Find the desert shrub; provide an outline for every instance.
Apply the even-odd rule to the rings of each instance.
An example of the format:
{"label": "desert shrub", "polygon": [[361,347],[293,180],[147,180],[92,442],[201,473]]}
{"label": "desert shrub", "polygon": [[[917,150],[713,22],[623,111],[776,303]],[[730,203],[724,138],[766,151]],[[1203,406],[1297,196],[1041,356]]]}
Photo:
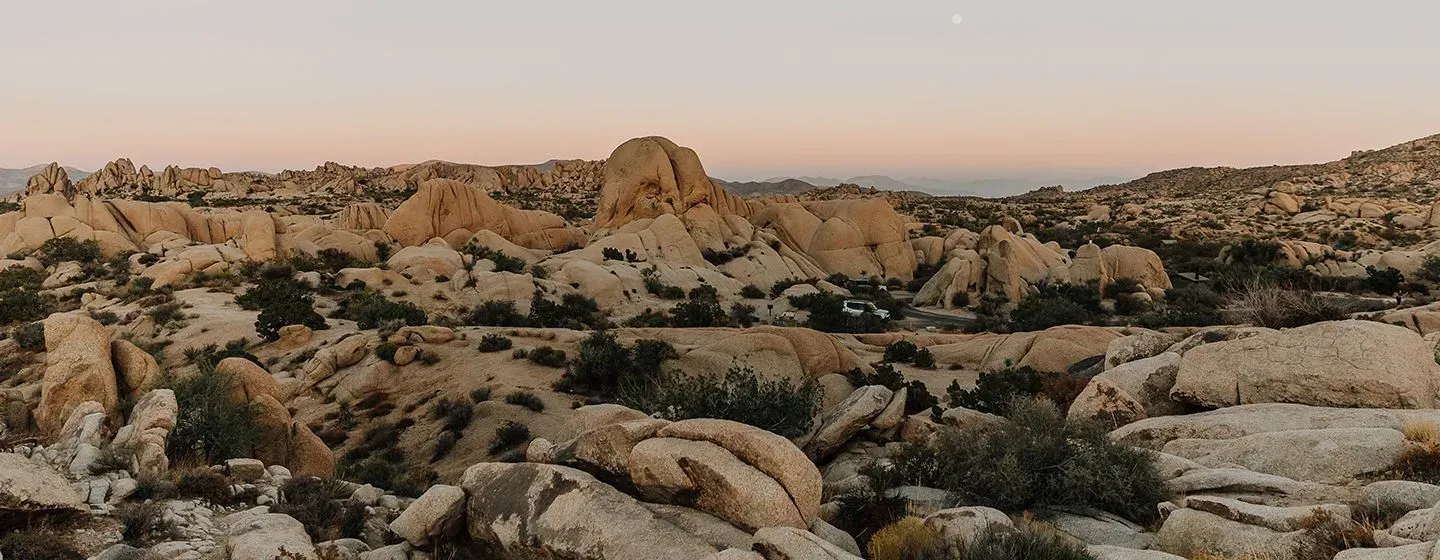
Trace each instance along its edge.
{"label": "desert shrub", "polygon": [[157,326],[163,327],[186,318],[182,305],[178,302],[167,302],[147,309],[145,313],[154,323]]}
{"label": "desert shrub", "polygon": [[751,327],[757,319],[755,315],[756,307],[739,301],[733,302],[728,312],[728,324],[746,328]]}
{"label": "desert shrub", "polygon": [[0,537],[0,557],[33,560],[84,560],[86,556],[75,550],[73,546],[65,542],[62,535],[51,533],[46,531],[34,530],[25,531],[16,530]]}
{"label": "desert shrub", "polygon": [[445,431],[461,431],[468,427],[472,420],[474,411],[471,403],[444,398],[432,403],[430,410],[432,419],[443,421],[442,426]]}
{"label": "desert shrub", "polygon": [[534,412],[540,412],[544,410],[545,406],[543,401],[533,393],[525,391],[517,391],[506,395],[504,399],[505,403],[524,407]]}
{"label": "desert shrub", "polygon": [[235,382],[228,374],[217,371],[212,367],[201,367],[196,375],[178,379],[171,378],[162,384],[174,391],[179,410],[175,427],[171,432],[167,445],[167,454],[174,460],[185,457],[198,457],[208,464],[215,464],[229,458],[250,457],[260,438],[260,431],[256,423],[256,410],[248,403],[236,403],[231,398],[231,389]]}
{"label": "desert shrub", "polygon": [[119,320],[119,316],[115,313],[111,311],[91,311],[89,314],[92,318],[104,325],[115,325]]}
{"label": "desert shrub", "polygon": [[566,364],[566,355],[564,351],[547,346],[541,346],[530,350],[526,356],[529,361],[536,364],[549,367],[564,367]]}
{"label": "desert shrub", "polygon": [[20,325],[12,329],[10,333],[11,338],[15,340],[22,350],[37,351],[41,351],[45,349],[44,332],[44,323],[39,321],[32,322]]}
{"label": "desert shrub", "polygon": [[111,472],[126,471],[131,468],[135,450],[129,446],[117,446],[112,443],[106,446],[91,464],[88,469],[91,475],[101,475]]}
{"label": "desert shrub", "polygon": [[45,318],[52,312],[55,306],[53,298],[41,292],[45,273],[22,267],[12,267],[0,272],[0,325],[20,321],[34,321]]}
{"label": "desert shrub", "polygon": [[608,322],[606,315],[601,312],[595,300],[580,293],[570,293],[563,295],[559,303],[553,302],[545,298],[542,291],[537,290],[532,297],[530,313],[527,319],[527,326],[546,328],[567,328],[577,330],[589,330],[604,327]]}
{"label": "desert shrub", "polygon": [[834,498],[837,505],[832,523],[856,538],[858,544],[865,549],[869,549],[869,543],[876,532],[901,520],[907,516],[909,509],[909,502],[899,495],[887,493],[890,489],[900,484],[895,469],[886,468],[872,462],[861,467],[858,473],[864,475],[864,483],[851,487]]}
{"label": "desert shrub", "polygon": [[391,363],[394,363],[396,354],[401,344],[389,341],[379,343],[375,350],[376,357]]}
{"label": "desert shrub", "polygon": [[998,294],[983,294],[975,310],[976,319],[964,329],[970,333],[990,332],[1001,333],[1013,332],[1014,326],[1006,310],[1010,300],[1005,296]]}
{"label": "desert shrub", "polygon": [[605,260],[624,261],[625,259],[624,255],[616,248],[612,247],[606,247],[601,250],[602,256]]}
{"label": "desert shrub", "polygon": [[666,283],[659,276],[658,268],[652,266],[642,270],[643,282],[647,292],[663,299],[679,300],[685,298],[685,293],[683,289]]}
{"label": "desert shrub", "polygon": [[941,554],[940,535],[937,531],[926,526],[923,519],[912,516],[907,516],[877,531],[870,537],[867,549],[871,560],[927,560],[944,558]]}
{"label": "desert shrub", "polygon": [[667,419],[713,418],[732,420],[761,428],[786,437],[795,437],[805,434],[809,429],[820,402],[820,388],[812,381],[797,386],[782,378],[761,378],[749,367],[734,365],[722,376],[674,374],[647,387],[628,392],[620,397],[621,403],[639,410],[655,413]]}
{"label": "desert shrub", "polygon": [[974,426],[961,429],[945,429],[926,446],[912,446],[894,460],[900,483],[936,487],[950,491],[964,504],[985,506],[1013,513],[1048,507],[1091,507],[1143,522],[1156,517],[1155,504],[1165,500],[1164,485],[1155,471],[1152,455],[1111,441],[1105,432],[1091,423],[1067,423],[1057,407],[1047,401],[1021,398],[1007,408],[1009,422]]}
{"label": "desert shrub", "polygon": [[1430,255],[1425,258],[1417,272],[1417,276],[1423,280],[1435,283],[1440,283],[1440,256]]}
{"label": "desert shrub", "polygon": [[662,362],[677,356],[673,346],[666,342],[655,340],[640,340],[631,348],[627,348],[616,340],[612,333],[602,330],[593,333],[581,342],[576,358],[569,366],[558,388],[568,392],[580,392],[601,395],[614,395],[623,388],[632,387],[648,383],[658,376]]}
{"label": "desert shrub", "polygon": [[280,489],[282,502],[270,508],[272,512],[286,514],[300,522],[313,540],[318,541],[361,537],[365,519],[365,505],[356,503],[349,503],[340,499],[343,494],[342,486],[333,481],[310,476],[292,478],[284,482]]}
{"label": "desert shrub", "polygon": [[1043,387],[1043,381],[1040,374],[1031,368],[1023,367],[990,372],[980,372],[975,388],[963,390],[957,381],[953,381],[947,390],[950,408],[961,407],[982,412],[1004,415],[1008,412],[1010,406],[1016,401],[1016,397],[1029,397],[1040,393]]}
{"label": "desert shrub", "polygon": [[478,403],[490,400],[493,390],[489,387],[480,387],[470,391],[469,395],[473,403]]}
{"label": "desert shrub", "polygon": [[433,350],[426,349],[419,352],[417,358],[422,364],[429,365],[434,365],[440,361],[440,357],[438,353]]}
{"label": "desert shrub", "polygon": [[671,326],[671,319],[667,311],[657,311],[647,308],[639,314],[625,321],[623,326],[634,328],[662,328]]}
{"label": "desert shrub", "polygon": [[1310,515],[1300,521],[1300,533],[1296,536],[1292,550],[1296,559],[1320,559],[1333,558],[1342,551],[1355,548],[1377,548],[1377,544],[1372,530],[1367,526],[1320,508],[1315,508]]}
{"label": "desert shrub", "polygon": [[1371,291],[1383,295],[1392,295],[1400,291],[1405,282],[1404,275],[1398,270],[1391,268],[1379,268],[1372,266],[1366,266],[1367,276],[1364,281],[1364,286]]}
{"label": "desert shrub", "polygon": [[908,363],[912,361],[919,348],[913,342],[906,340],[901,340],[888,345],[885,349],[883,356],[884,362]]}
{"label": "desert shrub", "polygon": [[968,292],[958,292],[953,295],[951,299],[951,306],[959,308],[967,308],[970,304],[970,297]]}
{"label": "desert shrub", "polygon": [[1068,284],[1052,284],[1041,287],[1039,293],[1025,297],[1010,314],[1015,329],[1023,332],[1044,330],[1055,326],[1066,325],[1082,325],[1091,324],[1103,317],[1098,290],[1085,286],[1079,286]]}
{"label": "desert shrub", "polygon": [[916,353],[911,363],[917,367],[924,369],[933,369],[936,364],[933,353],[927,348],[921,348]]}
{"label": "desert shrub", "polygon": [[1176,326],[1208,326],[1221,324],[1225,321],[1218,310],[1225,304],[1223,298],[1209,287],[1198,285],[1191,285],[1173,288],[1167,292],[1166,301],[1153,305],[1150,311],[1142,314],[1135,318],[1135,323],[1143,327],[1155,329]]}
{"label": "desert shrub", "polygon": [[719,266],[746,255],[750,251],[750,246],[746,244],[723,250],[705,249],[702,252],[703,258],[712,265]]}
{"label": "desert shrub", "polygon": [[[758,287],[752,284],[747,284],[741,288],[739,293],[741,297],[749,299],[764,299],[766,296],[765,292]],[[1440,266],[1437,266],[1437,270],[1440,270]]]}
{"label": "desert shrub", "polygon": [[97,242],[93,240],[79,240],[69,237],[56,237],[45,241],[34,255],[47,267],[66,261],[75,261],[81,263],[98,263],[104,260],[103,254]]}
{"label": "desert shrub", "polygon": [[526,425],[512,421],[508,421],[496,429],[494,438],[488,450],[489,455],[496,455],[525,443],[530,440],[530,430]]}
{"label": "desert shrub", "polygon": [[708,285],[701,285],[691,290],[687,301],[678,304],[671,308],[670,314],[673,327],[691,328],[723,326],[728,324],[728,316],[719,302],[717,290],[713,287]]}
{"label": "desert shrub", "polygon": [[481,338],[478,347],[479,352],[490,353],[511,349],[512,345],[512,341],[507,337],[496,333],[488,333]]}
{"label": "desert shrub", "polygon": [[149,542],[159,540],[165,540],[173,534],[176,528],[165,516],[166,509],[160,504],[155,502],[139,503],[130,502],[122,504],[115,510],[115,514],[121,523],[121,536],[123,541],[133,546],[144,547]]}
{"label": "desert shrub", "polygon": [[1022,520],[1013,528],[993,525],[976,536],[960,545],[954,556],[934,556],[934,558],[956,558],[960,560],[1095,560],[1082,547],[1054,532]]}
{"label": "desert shrub", "polygon": [[216,506],[223,506],[231,503],[233,496],[229,479],[223,475],[206,467],[198,467],[181,472],[174,482],[174,496],[196,498]]}
{"label": "desert shrub", "polygon": [[1440,484],[1440,428],[1433,423],[1418,421],[1404,423],[1402,429],[1407,441],[1405,450],[1390,469],[1389,475],[1394,478],[1432,484]]}
{"label": "desert shrub", "polygon": [[489,300],[480,303],[468,314],[464,321],[467,325],[517,327],[527,325],[527,317],[519,313],[513,301],[505,300]]}
{"label": "desert shrub", "polygon": [[299,324],[316,330],[328,328],[324,318],[314,311],[314,293],[309,287],[287,276],[274,279],[262,279],[257,286],[236,297],[236,301],[242,308],[261,311],[255,324],[257,334],[267,340],[278,340],[278,331],[283,326]]}
{"label": "desert shrub", "polygon": [[446,457],[454,448],[463,434],[453,431],[444,431],[436,437],[430,461],[432,463],[439,461]]}
{"label": "desert shrub", "polygon": [[814,279],[787,279],[776,282],[772,285],[769,292],[771,297],[779,297],[785,290],[798,284],[813,283]]}
{"label": "desert shrub", "polygon": [[340,311],[340,316],[356,321],[360,329],[372,329],[389,322],[397,322],[412,326],[427,325],[428,318],[424,311],[410,303],[393,301],[378,292],[367,290],[351,294]]}
{"label": "desert shrub", "polygon": [[461,251],[472,256],[477,260],[486,259],[495,263],[495,272],[504,272],[523,273],[527,265],[526,260],[516,257],[512,257],[501,251],[473,243],[468,243]]}
{"label": "desert shrub", "polygon": [[1348,311],[1330,298],[1308,291],[1282,289],[1276,285],[1254,280],[1230,298],[1230,307],[1240,320],[1258,326],[1278,329],[1298,327],[1318,322],[1345,319]]}

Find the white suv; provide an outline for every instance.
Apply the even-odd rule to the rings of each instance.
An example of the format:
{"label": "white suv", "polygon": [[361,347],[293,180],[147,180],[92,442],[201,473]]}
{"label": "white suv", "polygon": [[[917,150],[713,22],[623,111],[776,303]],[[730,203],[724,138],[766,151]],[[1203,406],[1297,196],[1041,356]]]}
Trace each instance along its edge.
{"label": "white suv", "polygon": [[859,317],[867,313],[872,314],[882,319],[888,320],[891,313],[887,310],[877,308],[872,302],[863,300],[845,300],[842,305],[842,310],[845,314],[856,317]]}

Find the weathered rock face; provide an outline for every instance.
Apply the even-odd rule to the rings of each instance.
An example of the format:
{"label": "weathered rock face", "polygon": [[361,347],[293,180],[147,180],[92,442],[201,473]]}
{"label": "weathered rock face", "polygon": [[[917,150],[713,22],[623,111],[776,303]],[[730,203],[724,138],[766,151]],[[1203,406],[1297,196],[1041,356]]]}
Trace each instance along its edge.
{"label": "weathered rock face", "polygon": [[76,406],[87,401],[94,401],[100,404],[106,413],[114,415],[119,398],[115,372],[111,359],[110,333],[104,326],[87,315],[77,314],[52,315],[44,324],[47,364],[42,383],[40,402],[35,411],[36,423],[43,433],[54,434]]}
{"label": "weathered rock face", "polygon": [[914,304],[920,306],[938,306],[948,309],[956,307],[957,296],[964,296],[966,300],[973,302],[978,300],[984,285],[986,261],[973,249],[955,249],[950,255],[944,266],[915,295]]}
{"label": "weathered rock face", "polygon": [[569,227],[561,217],[547,212],[516,209],[497,202],[482,189],[449,179],[434,179],[421,184],[417,193],[400,205],[386,221],[384,230],[404,246],[418,245],[433,238],[458,239],[457,243],[462,243],[481,230],[488,230],[524,247],[535,249],[553,250],[583,244],[583,234],[578,230]]}
{"label": "weathered rock face", "polygon": [[136,402],[127,425],[118,430],[112,445],[118,449],[134,449],[133,464],[137,475],[161,475],[169,469],[169,462],[166,449],[169,433],[174,429],[178,415],[178,405],[173,391],[166,389],[158,389],[146,393]]}
{"label": "weathered rock face", "polygon": [[1184,354],[1171,396],[1176,401],[1211,408],[1266,402],[1295,403],[1319,406],[1377,408],[1433,408],[1440,374],[1440,365],[1436,365],[1432,348],[1415,333],[1405,328],[1369,321],[1351,320],[1322,323],[1241,339],[1198,346]]}
{"label": "weathered rock face", "polygon": [[1075,363],[1104,353],[1111,341],[1131,333],[1128,329],[1108,327],[1062,326],[1041,331],[1005,334],[985,333],[969,335],[955,335],[937,339],[938,344],[927,346],[940,364],[958,364],[967,369],[979,371],[994,371],[1012,367],[1029,367],[1042,372],[1064,372]]}
{"label": "weathered rock face", "polygon": [[28,180],[25,191],[26,195],[49,194],[58,194],[69,198],[74,196],[74,187],[66,171],[57,163],[52,162],[39,173]]}
{"label": "weathered rock face", "polygon": [[1282,476],[1296,480],[1320,482],[1346,482],[1352,479],[1391,468],[1405,450],[1405,438],[1401,432],[1386,428],[1331,428],[1326,429],[1267,432],[1227,440],[1187,439],[1174,440],[1164,446],[1163,452],[1196,461],[1202,465],[1217,466],[1237,464],[1258,472]]}
{"label": "weathered rock face", "polygon": [[292,558],[311,560],[317,558],[315,549],[302,523],[287,515],[263,512],[263,508],[255,508],[262,511],[241,512],[230,517],[225,550],[231,560],[271,560],[287,554]]}
{"label": "weathered rock face", "polygon": [[334,227],[341,229],[356,230],[370,230],[383,229],[390,216],[390,212],[378,203],[356,203],[345,207],[333,223]]}
{"label": "weathered rock face", "polygon": [[1106,268],[1113,279],[1132,279],[1142,284],[1147,288],[1169,289],[1173,287],[1160,258],[1151,250],[1139,247],[1112,245],[1103,249],[1102,253]]}
{"label": "weathered rock face", "polygon": [[1335,428],[1380,428],[1400,431],[1408,423],[1423,423],[1440,424],[1440,410],[1403,410],[1314,407],[1294,404],[1267,403],[1230,407],[1204,413],[1150,418],[1124,426],[1112,432],[1111,437],[1125,444],[1159,450],[1169,442],[1181,439],[1201,439],[1218,440],[1240,438],[1251,435],[1279,431],[1325,430]]}
{"label": "weathered rock face", "polygon": [[709,212],[719,216],[734,214],[746,216],[750,213],[748,204],[741,198],[730,194],[710,180],[695,152],[659,136],[631,139],[618,147],[605,162],[604,177],[595,224],[601,228],[616,228],[640,219],[657,217],[664,214],[683,215],[694,208],[706,206]]}
{"label": "weathered rock face", "polygon": [[517,464],[481,463],[468,468],[459,484],[467,493],[466,522],[469,536],[499,556],[577,560],[663,560],[673,558],[702,558],[717,552],[716,548],[702,539],[659,517],[633,498],[581,471],[565,467],[527,463]]}
{"label": "weathered rock face", "polygon": [[[257,457],[266,464],[287,466],[296,476],[330,477],[335,469],[334,453],[304,423],[294,419],[283,403],[285,396],[274,378],[260,366],[246,359],[237,357],[221,360],[216,366],[217,373],[228,376],[235,382],[229,398],[238,403],[248,403],[254,407],[256,423],[261,433],[261,440],[265,442],[257,451]],[[344,345],[343,341],[330,349],[332,353]],[[363,341],[368,337],[351,337]]]}
{"label": "weathered rock face", "polygon": [[773,479],[742,461],[724,448],[709,442],[660,437],[645,440],[634,447],[630,454],[629,465],[631,479],[643,497],[650,501],[691,506],[716,515],[747,531],[753,531],[764,527],[785,526],[803,528],[807,526],[785,490]]}
{"label": "weathered rock face", "polygon": [[1168,352],[1156,356],[1121,364],[1097,375],[1077,397],[1069,410],[1069,418],[1098,420],[1104,425],[1116,427],[1151,416],[1164,416],[1188,412],[1184,406],[1171,400],[1169,396],[1182,358],[1178,353]]}
{"label": "weathered rock face", "polygon": [[46,466],[14,453],[0,453],[0,514],[11,513],[23,514],[53,512],[85,511],[85,501],[61,474]]}

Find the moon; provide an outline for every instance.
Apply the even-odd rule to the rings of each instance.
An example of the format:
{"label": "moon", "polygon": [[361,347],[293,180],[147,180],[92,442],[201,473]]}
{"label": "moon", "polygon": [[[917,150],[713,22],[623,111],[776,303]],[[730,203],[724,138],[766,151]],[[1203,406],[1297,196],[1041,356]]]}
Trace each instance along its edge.
{"label": "moon", "polygon": [[958,25],[962,23],[963,19],[961,14],[954,14],[952,17],[952,23]]}

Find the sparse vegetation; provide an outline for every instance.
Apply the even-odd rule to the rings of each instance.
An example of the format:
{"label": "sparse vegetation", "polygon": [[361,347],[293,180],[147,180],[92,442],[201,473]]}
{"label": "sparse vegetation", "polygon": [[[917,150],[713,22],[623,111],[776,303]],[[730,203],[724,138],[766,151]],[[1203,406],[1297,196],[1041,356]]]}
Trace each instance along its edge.
{"label": "sparse vegetation", "polygon": [[167,444],[167,454],[174,460],[186,457],[197,457],[207,464],[214,464],[226,459],[251,456],[255,447],[259,442],[260,432],[256,422],[256,411],[247,403],[237,403],[232,400],[231,391],[234,381],[226,374],[202,365],[198,373],[189,377],[168,379],[164,385],[174,391],[180,412]]}
{"label": "sparse vegetation", "polygon": [[498,352],[510,349],[512,346],[512,341],[506,336],[496,333],[488,333],[481,338],[478,347],[478,351],[485,353],[489,353]]}
{"label": "sparse vegetation", "polygon": [[749,367],[734,365],[722,376],[672,374],[646,387],[626,392],[620,399],[621,403],[639,410],[652,412],[671,420],[695,418],[715,418],[731,420],[762,428],[786,437],[796,437],[806,433],[819,406],[820,390],[812,381],[796,386],[783,379],[760,377]]}

